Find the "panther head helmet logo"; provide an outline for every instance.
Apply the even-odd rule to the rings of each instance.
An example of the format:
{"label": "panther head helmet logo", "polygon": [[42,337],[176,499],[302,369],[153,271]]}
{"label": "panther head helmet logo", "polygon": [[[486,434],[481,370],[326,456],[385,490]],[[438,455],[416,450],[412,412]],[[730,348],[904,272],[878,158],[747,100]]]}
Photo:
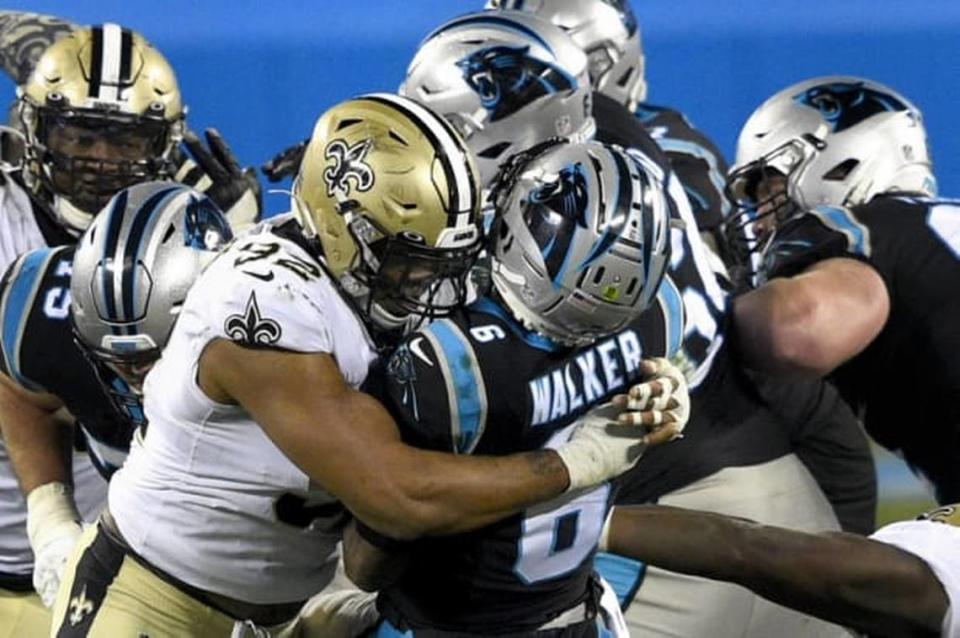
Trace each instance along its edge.
{"label": "panther head helmet logo", "polygon": [[827,122],[831,124],[833,133],[842,131],[855,125],[868,118],[880,113],[909,110],[909,106],[894,95],[866,87],[863,82],[833,82],[812,87],[794,96],[796,102],[818,110]]}
{"label": "panther head helmet logo", "polygon": [[529,55],[530,46],[517,46],[499,45],[482,49],[463,58],[456,63],[461,70],[465,81],[480,97],[481,104],[489,113],[491,122],[504,118],[543,96],[576,88],[576,80],[557,66]]}

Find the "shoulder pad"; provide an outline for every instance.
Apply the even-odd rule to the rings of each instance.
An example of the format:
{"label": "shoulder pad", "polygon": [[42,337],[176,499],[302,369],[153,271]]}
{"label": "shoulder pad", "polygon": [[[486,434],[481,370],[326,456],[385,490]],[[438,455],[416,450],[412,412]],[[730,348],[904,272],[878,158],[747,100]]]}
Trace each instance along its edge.
{"label": "shoulder pad", "polygon": [[338,322],[359,322],[319,263],[296,245],[269,233],[256,233],[242,236],[215,260],[194,287],[188,299],[201,298],[190,304],[189,311],[204,316],[204,323],[219,332],[221,336],[249,346],[278,348],[301,352],[331,352]]}
{"label": "shoulder pad", "polygon": [[849,209],[838,207],[819,206],[814,209],[782,223],[763,255],[760,280],[764,281],[777,277],[788,277],[798,274],[817,262],[836,257],[846,257],[864,260],[870,257],[870,233],[868,228],[859,222]]}
{"label": "shoulder pad", "polygon": [[442,319],[407,337],[391,356],[387,368],[387,388],[394,410],[400,413],[405,438],[421,446],[465,454],[471,453],[482,438],[487,418],[487,394],[476,353],[468,335],[457,323],[449,319]]}
{"label": "shoulder pad", "polygon": [[[65,320],[69,312],[69,279],[72,260],[73,247],[37,249],[24,254],[11,264],[0,283],[0,361],[3,371],[17,383],[32,391],[40,391],[44,389],[26,377],[21,366],[21,347],[31,314],[38,304],[50,305],[48,317],[52,311],[57,313],[54,319]],[[64,280],[63,285],[49,291],[50,295],[44,295],[44,285],[50,276],[61,276]],[[51,269],[58,269],[63,272],[55,271],[51,273]]]}

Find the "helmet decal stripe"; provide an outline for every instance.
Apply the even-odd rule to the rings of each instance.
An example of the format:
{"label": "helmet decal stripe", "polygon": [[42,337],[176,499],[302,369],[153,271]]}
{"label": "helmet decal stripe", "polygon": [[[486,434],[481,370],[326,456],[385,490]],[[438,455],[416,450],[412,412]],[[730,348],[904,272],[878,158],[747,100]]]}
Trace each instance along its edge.
{"label": "helmet decal stripe", "polygon": [[133,52],[133,37],[132,32],[128,29],[123,29],[121,38],[120,80],[125,86],[131,82],[131,72]]}
{"label": "helmet decal stripe", "polygon": [[102,28],[103,42],[102,51],[101,80],[99,97],[104,100],[111,101],[117,101],[121,98],[119,94],[121,75],[120,77],[122,50],[122,37],[121,28],[115,24],[104,24]]}
{"label": "helmet decal stripe", "polygon": [[[474,210],[478,197],[474,181],[469,170],[469,159],[464,146],[452,133],[448,124],[432,112],[412,100],[389,94],[379,93],[368,95],[361,98],[388,104],[402,112],[421,129],[436,148],[448,183],[448,202],[455,212]],[[458,223],[460,215],[456,215],[447,220]]]}
{"label": "helmet decal stripe", "polygon": [[134,322],[141,318],[135,316],[136,283],[137,263],[141,261],[144,238],[150,235],[157,219],[167,207],[168,201],[184,190],[180,186],[174,185],[169,188],[158,191],[145,201],[136,211],[124,244],[121,293],[123,313],[122,320],[132,324],[127,326],[127,333],[132,334],[136,333]]}
{"label": "helmet decal stripe", "polygon": [[[629,241],[621,237],[624,227],[630,217],[631,209],[633,203],[631,194],[632,188],[632,180],[627,163],[619,153],[608,153],[608,156],[613,158],[617,171],[617,179],[616,198],[613,208],[613,214],[605,220],[603,233],[593,245],[588,255],[577,268],[582,270],[587,267],[608,250],[617,240]],[[645,254],[645,263],[647,255]]]}
{"label": "helmet decal stripe", "polygon": [[103,45],[103,30],[100,26],[91,28],[91,51],[90,72],[88,96],[92,98],[98,98],[100,95],[100,90],[102,75]]}
{"label": "helmet decal stripe", "polygon": [[105,306],[104,311],[106,315],[103,319],[115,322],[117,302],[115,296],[115,280],[114,275],[115,265],[111,263],[119,241],[127,200],[127,191],[123,190],[116,198],[110,210],[106,230],[107,235],[104,246],[104,252],[101,258],[101,265],[103,266],[100,270],[101,278],[100,285]]}

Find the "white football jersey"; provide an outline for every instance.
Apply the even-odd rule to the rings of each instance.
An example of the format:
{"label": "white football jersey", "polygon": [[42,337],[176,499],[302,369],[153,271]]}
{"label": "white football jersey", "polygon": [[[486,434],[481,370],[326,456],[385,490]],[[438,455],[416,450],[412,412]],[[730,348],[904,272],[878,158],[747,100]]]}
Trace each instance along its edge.
{"label": "white football jersey", "polygon": [[[30,576],[33,568],[33,557],[26,530],[26,502],[21,492],[2,438],[0,436],[0,575],[15,576]],[[12,262],[21,254],[47,245],[39,227],[28,194],[9,177],[0,186],[0,272],[5,272]],[[106,484],[95,469],[86,453],[75,453],[73,457],[73,469],[76,500],[81,513],[87,521],[95,519],[106,500]],[[20,326],[3,326],[4,333],[13,336],[19,331]]]}
{"label": "white football jersey", "polygon": [[301,246],[272,232],[268,221],[235,241],[208,268],[190,291],[164,353],[145,381],[144,406],[149,425],[144,440],[134,440],[126,465],[110,481],[109,507],[127,543],[147,561],[184,582],[204,590],[255,603],[280,603],[304,600],[321,590],[333,576],[344,511],[335,498],[311,483],[309,477],[291,462],[241,406],[217,404],[206,396],[196,382],[198,360],[206,345],[218,338],[303,353],[331,353],[347,383],[358,388],[377,355],[366,330],[329,276]]}
{"label": "white football jersey", "polygon": [[950,607],[945,617],[942,632],[943,638],[960,638],[960,505],[955,505],[931,512],[929,520],[904,521],[885,526],[873,534],[871,538],[897,547],[917,556],[928,564],[941,583],[950,601]]}

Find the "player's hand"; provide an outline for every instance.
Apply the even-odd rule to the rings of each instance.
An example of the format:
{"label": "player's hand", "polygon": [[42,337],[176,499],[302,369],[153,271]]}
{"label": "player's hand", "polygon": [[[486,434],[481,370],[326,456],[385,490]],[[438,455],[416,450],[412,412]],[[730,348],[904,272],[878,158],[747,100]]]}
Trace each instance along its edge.
{"label": "player's hand", "polygon": [[194,132],[188,130],[184,135],[184,144],[193,159],[187,157],[178,169],[176,176],[177,180],[208,195],[225,214],[235,230],[254,223],[259,220],[262,208],[260,185],[254,167],[241,167],[232,151],[216,129],[209,128],[204,131],[207,147]]}
{"label": "player's hand", "polygon": [[53,607],[66,562],[74,549],[83,531],[80,522],[80,518],[73,503],[72,491],[61,483],[49,483],[33,489],[28,496],[27,503],[28,507],[27,528],[30,544],[35,556],[33,578],[34,587],[46,607]]}
{"label": "player's hand", "polygon": [[293,177],[298,173],[309,139],[308,138],[281,151],[270,160],[261,166],[261,170],[267,178],[269,182],[274,183],[282,180],[287,177]]}
{"label": "player's hand", "polygon": [[647,445],[656,445],[681,437],[690,415],[690,400],[686,378],[680,369],[665,357],[641,361],[641,370],[648,377],[645,381],[630,388],[627,394],[616,395],[611,402],[623,411],[616,419],[621,425],[646,426],[652,430],[647,437]]}

